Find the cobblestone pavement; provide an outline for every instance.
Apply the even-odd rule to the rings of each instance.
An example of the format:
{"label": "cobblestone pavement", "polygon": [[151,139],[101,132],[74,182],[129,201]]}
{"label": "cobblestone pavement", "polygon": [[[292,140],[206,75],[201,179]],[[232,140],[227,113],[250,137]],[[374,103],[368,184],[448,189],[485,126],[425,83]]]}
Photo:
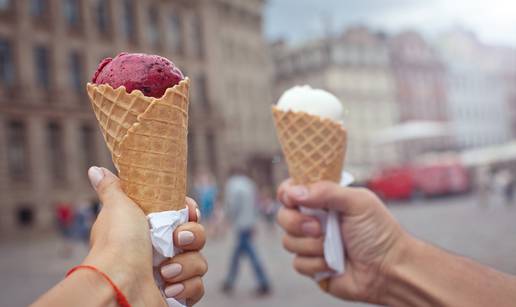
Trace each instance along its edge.
{"label": "cobblestone pavement", "polygon": [[[503,271],[516,274],[516,205],[509,207],[498,204],[494,204],[488,207],[478,205],[471,197],[460,197],[412,203],[391,205],[390,209],[408,231],[417,236],[449,250],[462,254]],[[273,282],[274,292],[270,297],[258,299],[253,296],[254,282],[248,261],[244,261],[235,294],[229,297],[222,295],[219,290],[227,268],[232,236],[210,240],[204,252],[210,263],[210,269],[205,278],[206,296],[198,306],[202,307],[257,306],[289,307],[318,306],[332,307],[343,306],[367,306],[362,304],[344,303],[320,293],[312,282],[295,274],[291,267],[291,256],[282,250],[280,245],[281,231],[262,225],[258,233],[257,240],[260,255]],[[60,280],[67,269],[80,262],[87,250],[85,245],[74,244],[74,254],[69,258],[64,258],[60,255],[61,243],[52,235],[39,235],[37,236],[19,236],[25,242],[15,242],[8,240],[0,241],[0,291],[1,305],[8,307],[25,306]]]}

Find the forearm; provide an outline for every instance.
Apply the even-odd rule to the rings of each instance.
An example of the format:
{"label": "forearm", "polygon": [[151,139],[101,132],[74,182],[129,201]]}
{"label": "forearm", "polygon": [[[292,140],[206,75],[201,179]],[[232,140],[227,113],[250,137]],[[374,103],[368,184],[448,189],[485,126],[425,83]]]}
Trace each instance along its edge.
{"label": "forearm", "polygon": [[84,270],[78,270],[66,278],[36,301],[32,306],[35,307],[58,306],[99,306],[114,307],[118,306],[115,297],[115,293],[111,287],[103,277],[94,271]]}
{"label": "forearm", "polygon": [[451,254],[423,242],[413,239],[409,239],[404,252],[400,254],[399,260],[392,268],[388,270],[386,282],[387,286],[381,303],[392,306],[513,306],[516,301],[516,278],[481,265],[469,259]]}

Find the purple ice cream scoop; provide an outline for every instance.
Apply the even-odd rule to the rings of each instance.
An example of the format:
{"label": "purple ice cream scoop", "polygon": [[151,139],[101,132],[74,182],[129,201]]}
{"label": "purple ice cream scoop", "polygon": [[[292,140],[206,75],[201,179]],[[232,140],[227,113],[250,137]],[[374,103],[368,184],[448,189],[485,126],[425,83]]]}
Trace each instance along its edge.
{"label": "purple ice cream scoop", "polygon": [[162,97],[167,89],[179,83],[184,77],[181,71],[177,68],[173,62],[163,57],[156,55],[151,55],[140,53],[119,53],[115,58],[105,58],[99,65],[91,81],[96,84],[108,84],[115,89],[123,85],[129,94],[134,90],[139,90],[146,96],[158,98]]}

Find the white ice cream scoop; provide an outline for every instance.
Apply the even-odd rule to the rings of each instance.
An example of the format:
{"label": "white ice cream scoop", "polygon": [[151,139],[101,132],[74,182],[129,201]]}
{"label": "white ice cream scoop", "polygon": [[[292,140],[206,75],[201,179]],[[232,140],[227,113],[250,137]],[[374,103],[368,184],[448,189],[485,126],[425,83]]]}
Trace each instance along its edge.
{"label": "white ice cream scoop", "polygon": [[318,89],[314,89],[307,85],[302,86],[296,86],[284,92],[277,104],[277,108],[284,111],[304,112],[309,114],[318,116],[340,122],[342,123],[343,119],[343,106],[339,99],[334,95],[324,90]]}

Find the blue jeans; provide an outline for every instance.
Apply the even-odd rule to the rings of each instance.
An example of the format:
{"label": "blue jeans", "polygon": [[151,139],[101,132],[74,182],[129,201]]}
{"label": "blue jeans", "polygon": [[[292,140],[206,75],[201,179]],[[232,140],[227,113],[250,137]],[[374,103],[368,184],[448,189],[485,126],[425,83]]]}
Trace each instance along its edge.
{"label": "blue jeans", "polygon": [[235,247],[231,261],[230,266],[230,270],[226,279],[226,285],[232,287],[235,281],[238,274],[239,268],[240,258],[246,253],[249,257],[258,282],[260,287],[268,287],[268,281],[261,264],[257,256],[254,248],[252,244],[252,229],[247,229],[245,230],[239,230],[238,235],[238,241]]}

